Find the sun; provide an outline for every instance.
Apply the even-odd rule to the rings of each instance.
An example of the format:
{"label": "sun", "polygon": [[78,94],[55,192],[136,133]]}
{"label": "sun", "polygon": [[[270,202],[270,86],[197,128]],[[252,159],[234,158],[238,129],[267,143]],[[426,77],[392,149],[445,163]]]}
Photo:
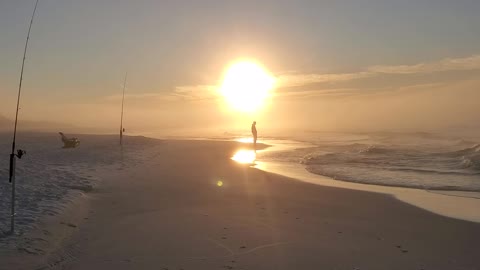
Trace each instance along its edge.
{"label": "sun", "polygon": [[227,70],[224,76],[222,84],[220,88],[221,94],[224,96],[230,107],[236,110],[246,112],[254,112],[261,108],[265,101],[269,97],[270,92],[273,88],[275,80],[273,76],[268,73],[261,65],[253,61],[240,61],[231,65]]}

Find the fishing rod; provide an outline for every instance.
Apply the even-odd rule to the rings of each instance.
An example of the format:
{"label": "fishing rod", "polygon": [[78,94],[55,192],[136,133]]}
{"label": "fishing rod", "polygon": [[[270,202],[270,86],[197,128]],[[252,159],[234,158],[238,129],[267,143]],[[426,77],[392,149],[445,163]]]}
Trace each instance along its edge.
{"label": "fishing rod", "polygon": [[127,74],[126,72],[124,80],[123,93],[122,99],[121,114],[120,131],[120,145],[123,145],[123,133],[124,131],[123,126],[123,122],[124,106],[125,90],[126,86],[127,76],[128,72]]}
{"label": "fishing rod", "polygon": [[34,18],[38,4],[39,0],[36,0],[35,6],[33,12],[29,26],[28,32],[25,44],[24,52],[23,57],[19,82],[17,102],[15,120],[13,136],[12,145],[12,150],[10,155],[9,178],[9,182],[12,183],[11,208],[11,229],[10,233],[13,234],[14,232],[15,210],[15,165],[16,157],[20,159],[26,153],[24,150],[18,149],[16,154],[15,152],[16,148],[16,137],[18,118],[19,107],[20,101],[22,84],[23,78],[24,67],[30,34]]}

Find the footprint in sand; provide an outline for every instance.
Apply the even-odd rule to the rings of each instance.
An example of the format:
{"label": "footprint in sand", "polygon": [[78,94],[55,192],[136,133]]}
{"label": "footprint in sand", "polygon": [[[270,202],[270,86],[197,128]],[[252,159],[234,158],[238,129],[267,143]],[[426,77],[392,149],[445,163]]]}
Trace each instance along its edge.
{"label": "footprint in sand", "polygon": [[18,250],[18,251],[34,255],[38,255],[40,253],[33,251],[32,251],[30,247],[20,247],[16,249]]}
{"label": "footprint in sand", "polygon": [[74,224],[70,223],[66,223],[62,221],[61,223],[60,221],[60,224],[65,225],[69,227],[75,228],[78,227]]}
{"label": "footprint in sand", "polygon": [[47,242],[48,242],[48,241],[42,238],[36,237],[38,238],[33,238],[30,240],[34,241]]}
{"label": "footprint in sand", "polygon": [[396,248],[401,250],[402,253],[408,253],[409,251],[405,249],[403,249],[401,245],[397,245]]}

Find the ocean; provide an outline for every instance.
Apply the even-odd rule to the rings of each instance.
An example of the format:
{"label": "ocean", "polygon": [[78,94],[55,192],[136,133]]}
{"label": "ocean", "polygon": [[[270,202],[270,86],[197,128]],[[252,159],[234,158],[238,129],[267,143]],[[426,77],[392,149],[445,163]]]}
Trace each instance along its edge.
{"label": "ocean", "polygon": [[[259,159],[266,161],[297,163],[302,165],[311,173],[326,176],[339,181],[345,181],[368,184],[405,187],[434,190],[480,191],[480,143],[476,138],[428,133],[363,133],[355,134],[310,132],[288,138],[290,146],[294,141],[297,146],[285,151],[274,151],[259,155]],[[264,143],[282,144],[286,138],[279,140],[272,137],[266,139]]]}

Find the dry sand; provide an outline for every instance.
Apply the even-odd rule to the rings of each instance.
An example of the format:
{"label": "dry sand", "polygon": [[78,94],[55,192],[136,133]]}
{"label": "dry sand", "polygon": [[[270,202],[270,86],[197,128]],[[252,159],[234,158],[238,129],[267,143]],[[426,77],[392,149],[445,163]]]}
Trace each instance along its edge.
{"label": "dry sand", "polygon": [[[480,269],[480,224],[443,217],[407,204],[387,195],[304,183],[239,164],[229,159],[240,145],[232,142],[195,141],[165,141],[156,157],[140,165],[104,174],[103,184],[84,197],[86,202],[74,207],[54,221],[45,222],[43,231],[51,235],[59,235],[59,227],[70,232],[56,239],[45,237],[50,242],[50,249],[45,248],[43,254],[15,253],[1,258],[0,269],[182,269],[432,269]],[[222,181],[222,186],[217,186],[217,181]]]}

